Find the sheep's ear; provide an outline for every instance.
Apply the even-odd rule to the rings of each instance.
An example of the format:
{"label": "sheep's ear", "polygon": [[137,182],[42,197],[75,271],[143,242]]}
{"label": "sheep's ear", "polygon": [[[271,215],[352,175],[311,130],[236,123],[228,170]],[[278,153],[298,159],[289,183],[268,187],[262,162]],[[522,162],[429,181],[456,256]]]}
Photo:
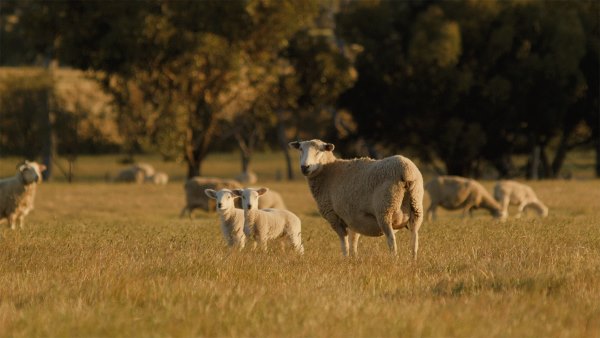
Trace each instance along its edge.
{"label": "sheep's ear", "polygon": [[288,143],[289,147],[297,149],[301,148],[300,147],[300,142],[298,141],[294,141],[292,142]]}
{"label": "sheep's ear", "polygon": [[326,143],[323,147],[324,150],[327,151],[333,151],[335,147],[334,144],[330,143]]}
{"label": "sheep's ear", "polygon": [[205,191],[204,191],[207,196],[212,199],[216,199],[216,191],[212,189],[205,189]]}
{"label": "sheep's ear", "polygon": [[258,195],[260,196],[265,194],[269,189],[267,188],[261,187],[263,188],[259,188],[257,191]]}
{"label": "sheep's ear", "polygon": [[27,161],[21,161],[23,162],[19,162],[16,166],[16,170],[17,169],[20,171],[22,171],[24,166],[28,165],[27,164]]}
{"label": "sheep's ear", "polygon": [[242,192],[244,192],[240,189],[234,189],[230,191],[234,194],[233,195],[237,197],[241,197],[242,196]]}
{"label": "sheep's ear", "polygon": [[39,164],[39,168],[40,172],[42,172],[46,170],[48,168],[43,164]]}

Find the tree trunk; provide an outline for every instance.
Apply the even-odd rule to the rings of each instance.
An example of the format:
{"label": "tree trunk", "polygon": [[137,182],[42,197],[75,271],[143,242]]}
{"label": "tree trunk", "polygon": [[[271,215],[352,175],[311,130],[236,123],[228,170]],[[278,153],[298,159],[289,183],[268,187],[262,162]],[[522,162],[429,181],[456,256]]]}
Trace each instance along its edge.
{"label": "tree trunk", "polygon": [[600,110],[598,110],[597,123],[596,138],[596,169],[596,177],[600,179]]}
{"label": "tree trunk", "polygon": [[42,163],[46,166],[46,170],[42,174],[44,181],[51,180],[53,173],[53,160],[56,153],[56,138],[53,126],[55,117],[54,116],[54,96],[53,89],[52,87],[47,90],[46,97],[46,105],[42,115],[43,135],[44,140],[42,150]]}
{"label": "tree trunk", "polygon": [[568,137],[563,134],[562,138],[557,150],[554,158],[552,162],[551,168],[552,174],[551,178],[557,178],[559,174],[567,154],[568,147],[567,143],[567,139]]}
{"label": "tree trunk", "polygon": [[532,149],[531,157],[530,158],[529,179],[534,180],[538,180],[539,178],[540,153],[540,148],[539,144],[535,144]]}
{"label": "tree trunk", "polygon": [[202,163],[208,154],[209,146],[214,136],[216,129],[216,119],[214,115],[213,110],[205,100],[204,94],[200,94],[194,110],[189,113],[187,131],[186,135],[185,154],[186,161],[188,165],[188,179],[197,176],[201,176],[202,172]]}
{"label": "tree trunk", "polygon": [[283,110],[277,110],[277,132],[279,144],[284,154],[287,170],[287,176],[288,180],[294,180],[294,175],[292,167],[290,154],[289,151],[288,141],[285,134],[285,126],[283,122]]}

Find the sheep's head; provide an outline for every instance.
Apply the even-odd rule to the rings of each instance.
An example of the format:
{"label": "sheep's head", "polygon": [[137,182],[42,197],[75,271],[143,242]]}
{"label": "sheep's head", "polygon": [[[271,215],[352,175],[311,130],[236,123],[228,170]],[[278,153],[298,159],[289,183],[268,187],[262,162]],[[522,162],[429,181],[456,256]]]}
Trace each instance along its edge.
{"label": "sheep's head", "polygon": [[269,188],[260,188],[256,189],[252,188],[246,188],[244,189],[236,189],[232,191],[235,195],[242,197],[242,206],[244,210],[258,209],[258,201],[259,197],[267,192]]}
{"label": "sheep's head", "polygon": [[307,141],[297,141],[288,143],[290,147],[300,150],[301,154],[300,162],[300,166],[302,174],[308,177],[317,175],[321,170],[323,165],[333,161],[335,158],[332,153],[334,149],[334,145],[330,143],[327,143],[317,139]]}
{"label": "sheep's head", "polygon": [[27,185],[33,183],[41,183],[42,179],[42,172],[46,170],[46,166],[42,164],[39,164],[35,162],[26,161],[18,165],[17,164],[18,174],[22,176],[23,183]]}
{"label": "sheep's head", "polygon": [[224,189],[217,191],[210,189],[205,189],[205,194],[210,198],[216,200],[216,210],[217,212],[226,210],[234,208],[234,200],[239,197],[230,190],[228,189]]}

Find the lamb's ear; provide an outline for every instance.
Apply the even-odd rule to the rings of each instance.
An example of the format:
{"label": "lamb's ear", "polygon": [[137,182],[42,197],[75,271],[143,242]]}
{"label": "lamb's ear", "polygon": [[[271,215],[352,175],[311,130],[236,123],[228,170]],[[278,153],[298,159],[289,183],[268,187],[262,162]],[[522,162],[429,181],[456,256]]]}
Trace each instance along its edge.
{"label": "lamb's ear", "polygon": [[23,162],[19,162],[16,166],[16,170],[17,169],[20,171],[22,171],[25,166],[27,165],[27,161],[21,161]]}
{"label": "lamb's ear", "polygon": [[39,164],[39,168],[40,172],[42,172],[46,170],[48,168],[43,164]]}
{"label": "lamb's ear", "polygon": [[263,195],[270,189],[266,188],[262,187],[263,188],[258,188],[260,189],[256,190],[259,196]]}
{"label": "lamb's ear", "polygon": [[330,143],[326,143],[323,147],[323,150],[328,151],[333,151],[335,147],[334,144]]}
{"label": "lamb's ear", "polygon": [[230,191],[234,194],[233,195],[237,197],[241,197],[242,196],[242,192],[244,192],[240,189],[234,189]]}
{"label": "lamb's ear", "polygon": [[292,148],[299,149],[300,147],[300,142],[298,141],[292,141],[294,142],[289,142],[288,146]]}
{"label": "lamb's ear", "polygon": [[204,191],[207,196],[212,199],[216,199],[216,191],[212,189],[205,189],[205,191]]}

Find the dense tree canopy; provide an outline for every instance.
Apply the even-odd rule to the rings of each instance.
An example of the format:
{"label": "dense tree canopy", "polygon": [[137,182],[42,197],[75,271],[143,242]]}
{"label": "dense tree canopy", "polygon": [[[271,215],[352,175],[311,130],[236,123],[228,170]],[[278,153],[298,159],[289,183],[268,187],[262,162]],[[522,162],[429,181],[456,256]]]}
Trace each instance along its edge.
{"label": "dense tree canopy", "polygon": [[[200,175],[202,162],[216,141],[230,138],[241,148],[243,170],[248,169],[254,148],[262,144],[285,146],[287,139],[311,137],[364,141],[395,151],[409,149],[425,161],[441,160],[444,165],[439,171],[464,175],[480,175],[483,163],[490,163],[502,177],[523,174],[552,177],[558,175],[567,152],[577,146],[596,143],[600,154],[598,107],[600,42],[599,5],[592,1],[356,1],[286,1],[250,0],[214,1],[52,1],[24,0],[0,4],[2,42],[1,65],[12,66],[52,63],[88,70],[111,96],[124,151],[132,153],[143,150],[158,151],[167,158],[179,158],[188,164],[188,176]],[[530,157],[527,167],[518,167],[512,159],[518,153]]]}

